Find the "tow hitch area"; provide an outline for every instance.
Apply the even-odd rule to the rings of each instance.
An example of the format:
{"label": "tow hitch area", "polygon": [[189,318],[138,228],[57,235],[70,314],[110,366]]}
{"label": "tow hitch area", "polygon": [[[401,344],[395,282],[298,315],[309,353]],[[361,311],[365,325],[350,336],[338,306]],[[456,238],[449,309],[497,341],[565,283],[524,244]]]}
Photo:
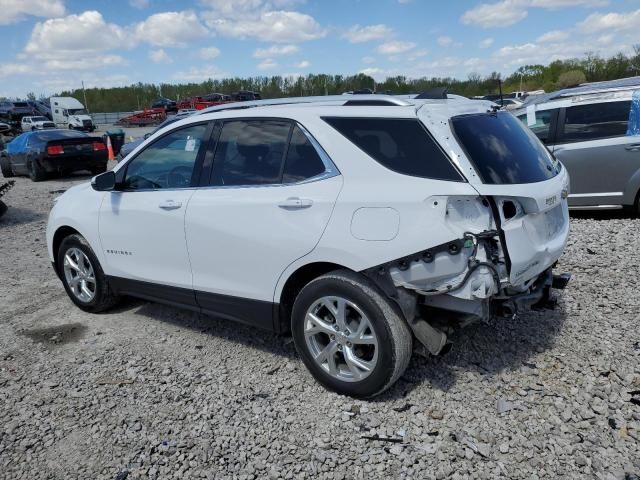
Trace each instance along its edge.
{"label": "tow hitch area", "polygon": [[567,285],[571,278],[571,274],[569,273],[563,273],[559,274],[553,274],[552,288],[557,289],[565,289]]}
{"label": "tow hitch area", "polygon": [[508,317],[512,317],[523,311],[530,309],[535,310],[554,309],[557,305],[557,299],[551,295],[551,289],[564,289],[570,280],[571,276],[569,273],[553,274],[551,268],[539,276],[528,292],[520,294],[513,295],[506,299],[496,299],[492,301],[492,309],[496,316]]}

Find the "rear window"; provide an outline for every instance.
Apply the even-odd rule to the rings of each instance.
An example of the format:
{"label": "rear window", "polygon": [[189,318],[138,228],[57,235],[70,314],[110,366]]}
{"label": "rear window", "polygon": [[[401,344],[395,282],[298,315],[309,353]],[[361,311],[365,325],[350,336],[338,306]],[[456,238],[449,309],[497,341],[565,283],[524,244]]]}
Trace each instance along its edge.
{"label": "rear window", "polygon": [[454,181],[465,181],[456,169],[443,151],[423,125],[416,119],[366,118],[324,117],[325,121],[376,161],[392,171],[411,176],[441,180]]}
{"label": "rear window", "polygon": [[469,114],[452,117],[451,124],[457,137],[483,182],[489,184],[519,184],[545,181],[557,175],[561,166],[554,161],[550,153],[532,132],[509,112]]}
{"label": "rear window", "polygon": [[33,135],[44,141],[61,140],[69,138],[84,138],[90,136],[82,132],[72,130],[60,129],[51,130],[39,131],[33,132]]}

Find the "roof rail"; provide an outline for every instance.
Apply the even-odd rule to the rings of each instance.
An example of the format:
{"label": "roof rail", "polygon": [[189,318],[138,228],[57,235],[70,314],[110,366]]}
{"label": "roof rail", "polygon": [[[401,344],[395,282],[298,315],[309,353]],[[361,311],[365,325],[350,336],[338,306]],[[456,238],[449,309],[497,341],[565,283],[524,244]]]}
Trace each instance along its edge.
{"label": "roof rail", "polygon": [[355,96],[349,95],[335,95],[281,98],[262,100],[239,102],[235,102],[206,108],[200,111],[199,114],[211,113],[221,111],[241,109],[267,106],[309,104],[321,104],[343,106],[412,106],[413,104],[405,100],[387,95],[365,94]]}

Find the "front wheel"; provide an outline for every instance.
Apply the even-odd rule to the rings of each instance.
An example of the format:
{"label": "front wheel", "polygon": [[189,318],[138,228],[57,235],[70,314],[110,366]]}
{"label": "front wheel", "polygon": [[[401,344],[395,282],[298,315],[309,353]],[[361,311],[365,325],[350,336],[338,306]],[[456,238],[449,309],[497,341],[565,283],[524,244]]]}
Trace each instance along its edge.
{"label": "front wheel", "polygon": [[339,270],[319,277],[305,286],[295,300],[292,315],[292,333],[297,350],[305,364],[317,381],[327,388],[342,394],[363,398],[375,396],[393,385],[406,369],[410,361],[412,349],[412,334],[398,307],[364,276],[348,271]]}
{"label": "front wheel", "polygon": [[97,313],[113,307],[119,300],[118,296],[114,294],[111,288],[98,260],[87,241],[81,235],[75,234],[67,237],[63,240],[57,253],[57,267],[66,291],[72,301],[80,308],[88,312]]}
{"label": "front wheel", "polygon": [[9,178],[14,177],[14,174],[11,167],[9,160],[9,158],[3,155],[4,156],[0,156],[0,170],[5,178]]}

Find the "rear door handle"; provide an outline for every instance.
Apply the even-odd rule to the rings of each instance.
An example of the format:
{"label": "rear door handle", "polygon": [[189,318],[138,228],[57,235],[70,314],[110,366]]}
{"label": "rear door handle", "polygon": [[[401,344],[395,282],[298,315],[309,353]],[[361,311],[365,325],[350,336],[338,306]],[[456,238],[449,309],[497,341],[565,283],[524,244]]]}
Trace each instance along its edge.
{"label": "rear door handle", "polygon": [[313,201],[310,199],[295,197],[290,197],[278,203],[278,207],[288,210],[303,209],[311,207],[313,205]]}
{"label": "rear door handle", "polygon": [[181,208],[182,204],[181,202],[177,202],[172,200],[168,200],[164,201],[159,204],[159,208],[163,209],[164,210],[173,210]]}
{"label": "rear door handle", "polygon": [[625,150],[630,151],[640,151],[640,144],[632,144],[625,147]]}

